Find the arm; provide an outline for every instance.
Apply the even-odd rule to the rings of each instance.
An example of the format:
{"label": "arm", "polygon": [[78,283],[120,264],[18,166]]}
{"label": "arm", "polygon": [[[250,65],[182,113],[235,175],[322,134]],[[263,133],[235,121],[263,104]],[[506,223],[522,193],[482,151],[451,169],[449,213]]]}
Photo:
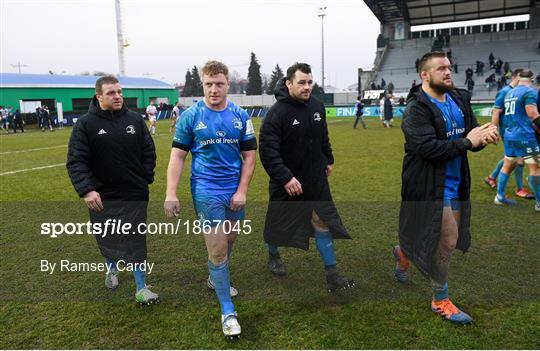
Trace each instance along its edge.
{"label": "arm", "polygon": [[154,179],[154,171],[156,164],[156,155],[154,142],[145,124],[144,120],[141,119],[141,128],[143,135],[142,163],[146,172],[146,178],[149,184],[153,183]]}
{"label": "arm", "polygon": [[538,122],[540,121],[536,121],[540,116],[536,105],[531,105],[526,105],[525,109],[528,117],[534,124],[538,126]]}
{"label": "arm", "polygon": [[[486,129],[484,134],[480,143],[476,143],[472,138],[476,138],[476,135],[472,135],[471,132],[476,129],[479,128],[479,124],[473,111],[470,102],[470,96],[467,92],[466,106],[471,117],[471,130],[466,137],[473,144],[470,150],[473,152],[477,152],[482,150],[489,143],[496,143],[499,138],[497,129],[499,124],[495,125],[489,123],[485,124],[481,127]],[[473,134],[477,134],[474,131]]]}
{"label": "arm", "polygon": [[103,205],[99,193],[95,189],[92,179],[93,176],[90,167],[91,151],[85,129],[83,123],[79,122],[73,127],[68,146],[68,153],[66,165],[70,179],[79,196],[83,198],[88,208],[97,212],[103,210]]}
{"label": "arm", "polygon": [[71,134],[68,146],[68,152],[66,165],[69,177],[76,191],[81,198],[87,193],[96,190],[92,180],[93,175],[90,168],[91,152],[85,128],[82,122],[78,121],[74,127]]}
{"label": "arm", "polygon": [[255,169],[256,151],[254,150],[241,151],[243,161],[239,185],[236,192],[232,197],[230,206],[233,211],[237,211],[241,209],[245,206],[247,199],[247,195],[248,187],[250,183]]}
{"label": "arm", "polygon": [[178,200],[176,192],[183,170],[185,159],[188,153],[188,151],[179,148],[173,147],[171,151],[170,158],[167,170],[167,176],[166,197],[164,205],[165,214],[168,217],[178,216],[180,208],[179,200]]}
{"label": "arm", "polygon": [[175,137],[173,139],[172,147],[167,172],[167,177],[166,198],[164,204],[165,215],[168,217],[178,216],[180,209],[179,201],[176,194],[178,186],[182,173],[186,157],[190,149],[193,138],[190,126],[192,122],[190,116],[181,120],[177,120]]}
{"label": "arm", "polygon": [[262,165],[272,180],[277,182],[282,185],[286,184],[295,176],[285,164],[280,152],[281,146],[281,127],[279,121],[279,117],[275,115],[272,111],[269,111],[260,129],[259,141],[259,153]]}
{"label": "arm", "polygon": [[492,113],[491,124],[498,127],[500,122],[500,116],[502,112],[502,110],[498,108],[494,107],[492,111]]}

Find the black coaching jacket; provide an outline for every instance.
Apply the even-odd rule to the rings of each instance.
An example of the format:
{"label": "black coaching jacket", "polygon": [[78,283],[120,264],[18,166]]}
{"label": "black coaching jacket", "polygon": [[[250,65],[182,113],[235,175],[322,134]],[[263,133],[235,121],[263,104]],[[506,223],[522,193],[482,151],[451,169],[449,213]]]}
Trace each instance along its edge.
{"label": "black coaching jacket", "polygon": [[154,181],[154,170],[156,163],[156,156],[154,143],[142,118],[138,113],[129,110],[125,105],[118,111],[105,111],[100,108],[97,98],[94,96],[88,112],[78,119],[73,129],[69,142],[67,160],[67,170],[72,183],[79,196],[83,196],[90,191],[97,191],[102,199],[129,200],[139,201],[148,200],[148,185]]}
{"label": "black coaching jacket", "polygon": [[[461,156],[461,183],[459,189],[459,196],[461,211],[457,248],[467,252],[471,242],[470,225],[470,171],[466,151],[480,151],[483,147],[472,149],[472,143],[467,139],[448,140],[443,116],[441,112],[425,95],[420,84],[412,88],[407,99],[407,106],[403,117],[402,128],[405,138],[402,178],[401,203],[399,221],[399,237],[401,247],[407,257],[411,259],[423,274],[427,275],[431,272],[433,258],[440,236],[441,231],[446,165],[446,161]],[[470,94],[461,88],[448,92],[464,114],[465,135],[479,125],[470,106]]]}
{"label": "black coaching jacket", "polygon": [[270,183],[281,188],[295,176],[308,193],[312,186],[316,187],[321,180],[326,181],[326,166],[335,163],[329,139],[324,104],[318,100],[312,97],[305,103],[291,98],[283,78],[278,83],[275,94],[277,101],[268,112],[261,127],[259,146],[259,151],[262,164],[270,178]]}

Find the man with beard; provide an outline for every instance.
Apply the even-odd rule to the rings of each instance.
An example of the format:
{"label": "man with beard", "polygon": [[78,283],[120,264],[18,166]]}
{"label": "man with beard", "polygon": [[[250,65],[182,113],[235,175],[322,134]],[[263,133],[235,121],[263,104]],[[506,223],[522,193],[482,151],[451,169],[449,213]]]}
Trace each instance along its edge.
{"label": "man with beard", "polygon": [[73,129],[68,147],[67,170],[72,183],[79,196],[83,198],[88,208],[91,222],[103,228],[114,219],[118,223],[130,224],[134,230],[128,234],[120,232],[108,233],[104,236],[96,235],[97,242],[108,268],[104,285],[111,290],[118,286],[118,261],[136,265],[133,272],[136,288],[135,300],[142,305],[158,301],[158,295],[151,291],[146,284],[147,250],[145,233],[140,230],[139,226],[146,222],[149,193],[148,185],[153,182],[156,159],[154,143],[141,116],[130,110],[124,105],[122,89],[117,78],[110,76],[102,76],[95,82],[95,94],[87,114],[79,118]]}
{"label": "man with beard", "polygon": [[352,288],[355,284],[353,280],[344,277],[337,272],[334,250],[333,239],[350,239],[333,202],[327,177],[332,173],[334,161],[327,128],[324,104],[311,96],[313,83],[310,65],[303,63],[296,63],[287,69],[287,75],[279,81],[275,94],[277,101],[268,112],[260,130],[260,159],[270,178],[270,200],[265,222],[264,239],[269,249],[268,269],[276,275],[285,275],[285,268],[279,254],[278,246],[287,246],[308,250],[310,237],[315,237],[315,243],[325,266],[328,291]]}
{"label": "man with beard", "polygon": [[420,76],[423,84],[410,90],[407,107],[403,119],[402,128],[405,138],[405,153],[403,162],[401,201],[399,223],[399,246],[394,247],[393,254],[397,264],[394,271],[397,282],[407,282],[408,276],[409,258],[424,275],[430,278],[433,291],[432,311],[453,322],[461,324],[469,324],[473,321],[470,316],[456,307],[449,299],[447,280],[451,256],[455,248],[466,251],[470,245],[470,173],[467,158],[467,151],[478,151],[489,143],[495,143],[498,139],[497,129],[489,123],[479,127],[470,105],[470,95],[464,90],[454,88],[451,73],[451,64],[444,52],[432,52],[423,56],[420,63]]}

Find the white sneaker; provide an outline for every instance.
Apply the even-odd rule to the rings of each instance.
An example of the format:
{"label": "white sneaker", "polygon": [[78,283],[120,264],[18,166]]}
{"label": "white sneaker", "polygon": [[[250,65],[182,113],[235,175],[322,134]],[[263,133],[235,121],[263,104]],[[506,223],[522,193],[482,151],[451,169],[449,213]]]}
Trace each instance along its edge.
{"label": "white sneaker", "polygon": [[159,298],[158,294],[155,293],[148,289],[152,286],[146,285],[146,286],[138,291],[137,291],[135,296],[137,302],[143,305],[145,305],[159,302]]}
{"label": "white sneaker", "polygon": [[226,315],[222,315],[221,320],[222,326],[222,330],[226,338],[239,338],[241,333],[241,328],[239,324],[237,319],[237,315],[234,313]]}
{"label": "white sneaker", "polygon": [[[209,276],[207,279],[207,287],[211,290],[215,291],[215,285],[214,283]],[[233,297],[237,296],[238,294],[238,290],[232,286],[232,282],[230,288],[230,296]]]}
{"label": "white sneaker", "polygon": [[540,203],[536,202],[535,205],[535,210],[536,212],[540,212]]}
{"label": "white sneaker", "polygon": [[113,289],[117,288],[119,284],[118,277],[119,272],[117,271],[111,271],[113,272],[106,273],[105,284],[105,286],[109,289]]}

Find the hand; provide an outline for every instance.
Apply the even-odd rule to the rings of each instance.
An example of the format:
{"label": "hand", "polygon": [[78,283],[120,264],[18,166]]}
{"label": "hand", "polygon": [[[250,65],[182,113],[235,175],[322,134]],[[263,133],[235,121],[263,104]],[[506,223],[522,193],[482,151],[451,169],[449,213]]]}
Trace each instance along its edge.
{"label": "hand", "polygon": [[328,178],[331,174],[333,170],[333,165],[327,165],[326,170],[326,174]]}
{"label": "hand", "polygon": [[230,201],[230,209],[233,211],[238,211],[245,207],[247,197],[245,193],[243,192],[237,191],[232,197]]}
{"label": "hand", "polygon": [[166,217],[170,218],[179,216],[180,208],[180,204],[178,198],[175,196],[167,196],[164,203],[164,209]]}
{"label": "hand", "polygon": [[496,132],[496,127],[491,125],[491,123],[487,123],[481,126],[473,128],[467,135],[466,137],[471,143],[473,148],[480,147],[478,146],[486,145],[490,139],[489,136]]}
{"label": "hand", "polygon": [[297,196],[302,194],[303,193],[301,184],[294,176],[288,183],[284,185],[284,187],[287,192],[289,196]]}
{"label": "hand", "polygon": [[487,128],[486,133],[483,140],[484,145],[491,144],[497,144],[497,143],[500,139],[499,133],[497,128],[495,127],[497,126],[492,126],[494,127]]}
{"label": "hand", "polygon": [[90,191],[83,196],[83,198],[88,208],[96,212],[100,212],[104,208],[99,193],[95,191]]}

